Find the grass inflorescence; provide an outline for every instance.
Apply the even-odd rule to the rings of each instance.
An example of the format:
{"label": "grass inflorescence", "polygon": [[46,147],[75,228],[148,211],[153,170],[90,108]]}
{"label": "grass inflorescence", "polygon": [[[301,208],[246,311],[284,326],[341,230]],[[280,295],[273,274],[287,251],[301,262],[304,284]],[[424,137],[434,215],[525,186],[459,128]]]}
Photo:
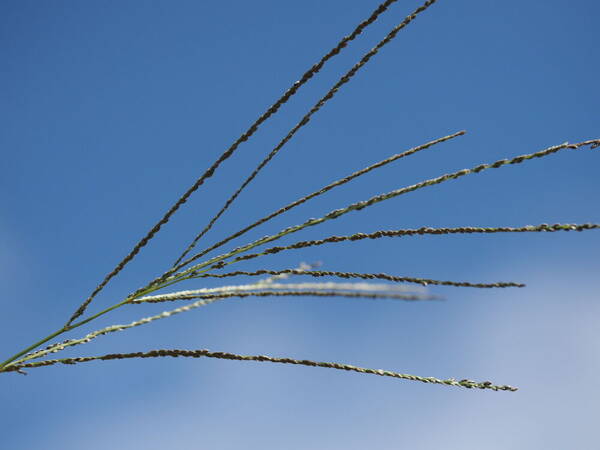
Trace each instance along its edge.
{"label": "grass inflorescence", "polygon": [[[431,0],[425,2],[397,25],[332,86],[284,136],[225,202],[221,208],[194,237],[169,269],[109,307],[97,313],[86,316],[88,307],[109,282],[129,264],[197,190],[271,117],[327,64],[398,0],[387,0],[379,5],[371,14],[313,65],[237,138],[171,207],[75,310],[65,323],[54,332],[13,355],[0,364],[0,372],[25,373],[24,370],[60,364],[69,365],[87,362],[141,358],[176,357],[199,358],[203,357],[243,361],[268,362],[328,368],[457,387],[510,391],[517,390],[512,386],[468,380],[443,379],[404,374],[386,370],[364,368],[342,363],[257,355],[243,355],[199,349],[163,349],[140,352],[48,359],[49,355],[86,343],[105,335],[144,325],[223,300],[256,297],[301,297],[394,300],[411,302],[441,300],[439,296],[429,294],[423,287],[431,285],[478,288],[497,288],[524,287],[522,283],[509,281],[491,282],[442,280],[406,275],[318,270],[313,266],[303,265],[294,269],[271,269],[219,271],[225,267],[283,252],[336,243],[388,238],[437,235],[515,233],[543,233],[565,231],[586,231],[600,228],[599,223],[480,227],[475,226],[381,230],[340,236],[336,235],[265,248],[260,247],[305,229],[317,226],[352,212],[359,212],[371,206],[421,189],[492,169],[523,163],[562,151],[600,147],[600,138],[572,144],[564,143],[526,154],[448,173],[352,203],[315,218],[311,218],[240,246],[230,249],[219,255],[205,258],[208,254],[294,208],[368,173],[421,151],[465,135],[465,130],[438,138],[396,154],[352,173],[277,209],[234,233],[192,254],[198,244],[240,194],[299,131],[367,64],[406,27],[437,1]],[[146,303],[183,302],[182,306],[125,324],[116,324],[90,332],[83,336],[48,344],[52,340],[127,305],[142,308]],[[259,281],[168,292],[164,290],[183,282],[211,278],[262,277]],[[317,278],[328,277],[327,281],[304,281],[308,277]],[[377,283],[372,280],[382,280],[390,283]]]}

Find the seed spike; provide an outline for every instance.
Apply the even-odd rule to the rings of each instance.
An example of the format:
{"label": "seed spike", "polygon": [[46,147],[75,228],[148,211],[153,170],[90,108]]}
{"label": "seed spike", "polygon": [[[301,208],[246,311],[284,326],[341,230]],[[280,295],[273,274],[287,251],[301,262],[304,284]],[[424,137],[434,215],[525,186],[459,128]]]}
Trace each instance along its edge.
{"label": "seed spike", "polygon": [[354,292],[307,290],[281,291],[273,291],[239,292],[216,294],[207,294],[185,295],[164,297],[158,296],[149,298],[136,300],[133,304],[154,303],[160,303],[170,301],[200,299],[214,300],[227,298],[266,297],[306,296],[321,297],[339,297],[354,298],[377,299],[390,299],[410,301],[436,300],[440,300],[438,296],[433,296],[413,294],[401,294],[385,293],[363,292]]}
{"label": "seed spike", "polygon": [[278,253],[282,251],[300,249],[332,243],[337,243],[350,241],[352,242],[367,239],[378,239],[384,237],[399,237],[423,235],[479,234],[510,233],[545,232],[572,231],[580,231],[596,229],[600,229],[600,224],[586,223],[588,224],[552,224],[528,225],[520,227],[472,227],[438,228],[423,227],[416,229],[382,230],[370,233],[357,233],[346,236],[331,236],[320,240],[300,241],[294,243],[286,246],[277,246],[265,249],[263,252],[244,255],[234,258],[235,262],[252,259],[261,256]]}
{"label": "seed spike", "polygon": [[11,366],[6,368],[6,372],[21,370],[25,368],[34,368],[59,364],[73,365],[79,363],[102,360],[118,360],[136,358],[181,357],[199,358],[204,357],[242,361],[268,362],[326,368],[356,372],[364,374],[370,374],[427,383],[468,388],[485,389],[497,391],[517,391],[516,387],[505,385],[495,385],[488,381],[478,382],[466,379],[458,381],[452,378],[448,379],[440,379],[433,377],[424,377],[378,369],[363,368],[347,364],[332,362],[321,362],[303,359],[301,360],[283,357],[274,357],[263,355],[244,355],[222,352],[213,352],[205,349],[197,350],[161,349],[144,352],[124,353],[117,353],[98,356],[68,358],[35,362]]}
{"label": "seed spike", "polygon": [[417,283],[424,286],[431,285],[439,285],[459,287],[490,288],[524,287],[524,284],[512,282],[476,283],[457,281],[448,281],[410,277],[402,277],[390,275],[382,273],[361,273],[349,272],[327,271],[303,271],[295,269],[286,269],[282,270],[259,270],[251,272],[249,271],[238,271],[220,274],[210,273],[198,274],[192,278],[204,278],[208,277],[217,278],[221,278],[232,277],[241,275],[248,276],[273,275],[285,274],[304,275],[315,277],[333,276],[341,278],[380,279],[397,282]]}

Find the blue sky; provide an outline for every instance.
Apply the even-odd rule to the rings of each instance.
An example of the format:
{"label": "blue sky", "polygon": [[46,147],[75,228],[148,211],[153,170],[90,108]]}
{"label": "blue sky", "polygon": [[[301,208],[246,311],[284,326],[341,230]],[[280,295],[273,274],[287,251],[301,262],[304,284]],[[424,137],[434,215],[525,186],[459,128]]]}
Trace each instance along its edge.
{"label": "blue sky", "polygon": [[[336,361],[427,376],[491,380],[521,387],[517,393],[475,391],[320,369],[202,359],[105,362],[31,370],[27,377],[9,374],[2,377],[2,443],[9,449],[192,448],[239,449],[362,448],[366,445],[418,449],[595,449],[597,444],[595,413],[600,396],[596,375],[600,369],[598,323],[600,232],[400,238],[332,245],[278,254],[243,264],[241,270],[294,268],[301,262],[321,261],[324,269],[486,282],[509,280],[527,282],[527,289],[498,291],[432,288],[445,302],[409,304],[344,299],[228,300],[174,318],[98,339],[67,354],[85,355],[167,348],[191,348]],[[0,269],[2,308],[0,351],[6,356],[58,328],[103,277],[213,161],[309,67],[376,8],[376,1],[142,2],[137,1],[67,2],[4,1],[0,6],[1,98]],[[313,118],[249,186],[203,242],[212,243],[273,210],[336,179],[413,146],[466,128],[467,135],[378,170],[282,216],[232,243],[237,245],[362,199],[452,171],[569,142],[600,138],[597,43],[599,4],[588,0],[534,2],[438,1],[387,46]],[[423,189],[299,233],[298,239],[421,226],[520,226],[525,224],[600,222],[598,150],[580,149]],[[305,87],[204,185],[131,265],[103,291],[89,311],[99,311],[164,271],[254,167],[344,72],[419,4],[400,0]],[[105,325],[127,322],[166,308],[155,305],[121,310],[69,335],[74,338]]]}

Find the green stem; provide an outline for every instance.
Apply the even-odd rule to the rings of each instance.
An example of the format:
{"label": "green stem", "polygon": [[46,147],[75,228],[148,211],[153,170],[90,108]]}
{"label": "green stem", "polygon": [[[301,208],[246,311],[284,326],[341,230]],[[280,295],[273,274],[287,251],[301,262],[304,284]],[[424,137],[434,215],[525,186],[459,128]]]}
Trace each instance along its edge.
{"label": "green stem", "polygon": [[99,317],[124,305],[132,301],[140,296],[148,294],[161,288],[164,286],[158,286],[150,288],[146,288],[137,295],[128,297],[124,300],[109,307],[85,319],[62,328],[56,331],[37,342],[17,353],[0,364],[0,372],[4,371],[5,368],[22,356],[30,352],[43,344],[64,333],[72,330],[90,322]]}

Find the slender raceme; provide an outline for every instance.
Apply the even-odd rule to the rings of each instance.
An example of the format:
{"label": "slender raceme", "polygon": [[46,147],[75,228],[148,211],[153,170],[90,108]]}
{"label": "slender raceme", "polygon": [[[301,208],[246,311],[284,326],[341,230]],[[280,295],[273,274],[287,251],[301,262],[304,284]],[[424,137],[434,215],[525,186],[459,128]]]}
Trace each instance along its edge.
{"label": "slender raceme", "polygon": [[369,279],[378,279],[396,282],[403,282],[420,284],[424,286],[431,285],[453,286],[458,287],[491,288],[525,287],[525,284],[511,282],[477,283],[458,281],[447,281],[422,278],[394,276],[382,273],[362,273],[329,271],[308,271],[293,269],[284,269],[282,270],[259,270],[251,272],[247,271],[238,271],[220,274],[208,273],[200,274],[193,277],[196,278],[203,278],[207,277],[222,278],[238,276],[242,275],[246,276],[275,275],[283,274],[304,275],[315,277],[321,277],[330,276],[348,279],[350,278]]}
{"label": "slender raceme", "polygon": [[[194,296],[215,295],[242,292],[272,290],[312,290],[344,292],[372,292],[422,294],[427,290],[419,286],[410,286],[399,284],[364,282],[313,282],[283,283],[265,282],[262,280],[254,284],[223,286],[215,288],[204,288],[193,290],[187,290],[164,294],[145,296],[137,299],[131,304],[148,301],[166,301]],[[272,277],[289,276],[294,274],[279,274]]]}
{"label": "slender raceme", "polygon": [[221,352],[213,352],[204,349],[198,350],[176,350],[152,350],[147,352],[121,353],[110,354],[99,356],[68,358],[27,363],[9,367],[6,371],[16,371],[28,368],[48,366],[56,364],[74,364],[100,360],[115,360],[135,358],[180,357],[198,358],[203,357],[243,361],[268,362],[328,368],[389,377],[422,382],[469,388],[511,391],[516,391],[517,388],[506,385],[495,385],[489,381],[479,382],[465,379],[458,381],[454,379],[440,379],[432,377],[423,377],[384,370],[369,369],[345,364],[273,357],[262,355],[243,355]]}
{"label": "slender raceme", "polygon": [[439,300],[439,298],[434,296],[413,295],[405,294],[394,294],[359,292],[321,291],[299,290],[297,291],[268,291],[246,292],[228,293],[209,295],[189,295],[173,296],[165,298],[150,298],[137,300],[132,304],[153,303],[161,303],[167,301],[187,300],[198,299],[196,298],[211,300],[230,298],[236,297],[240,298],[251,297],[269,297],[302,296],[325,297],[340,297],[355,298],[378,299],[390,299],[410,301],[435,300]]}
{"label": "slender raceme", "polygon": [[353,242],[368,239],[377,239],[385,237],[397,237],[431,235],[474,234],[515,233],[542,232],[573,231],[580,231],[596,229],[600,229],[600,224],[593,224],[551,224],[530,225],[519,227],[472,227],[438,228],[423,227],[416,229],[386,230],[381,230],[370,233],[357,233],[346,236],[331,236],[320,240],[300,241],[294,243],[286,246],[277,246],[268,248],[261,252],[239,256],[234,259],[236,262],[255,258],[263,255],[274,254],[284,251],[301,249],[330,243]]}

